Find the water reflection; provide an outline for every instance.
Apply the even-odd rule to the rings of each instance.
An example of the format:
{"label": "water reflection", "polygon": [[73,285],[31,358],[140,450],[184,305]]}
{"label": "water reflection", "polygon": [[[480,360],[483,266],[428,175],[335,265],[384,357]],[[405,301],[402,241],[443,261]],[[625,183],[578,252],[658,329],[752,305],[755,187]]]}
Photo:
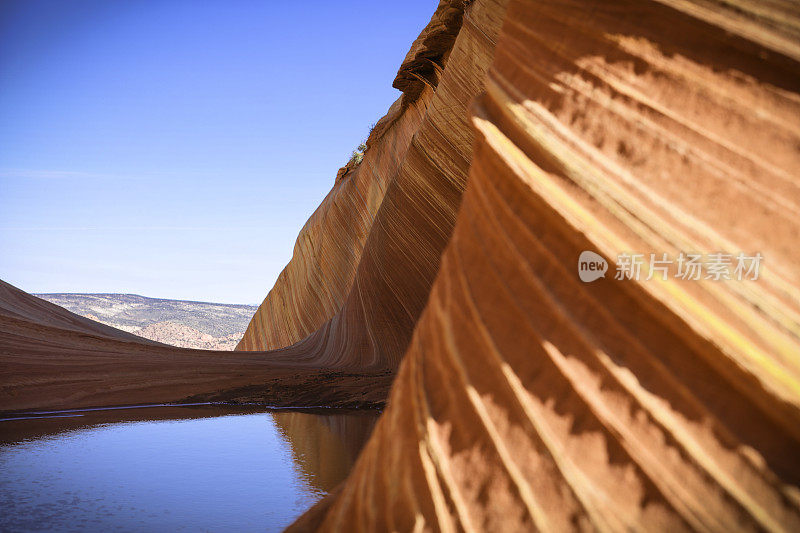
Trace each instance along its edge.
{"label": "water reflection", "polygon": [[15,415],[11,418],[0,418],[0,445],[17,443],[75,430],[86,429],[106,424],[150,421],[185,420],[216,417],[237,414],[263,413],[265,409],[252,406],[235,406],[199,404],[195,405],[177,406],[165,405],[136,407],[132,408],[91,409],[54,412],[50,411],[36,412],[25,415]]}
{"label": "water reflection", "polygon": [[353,411],[309,416],[305,413],[283,411],[271,413],[276,426],[292,447],[292,454],[296,464],[301,468],[305,478],[313,490],[328,493],[347,477],[360,451],[366,442],[377,420],[375,413]]}
{"label": "water reflection", "polygon": [[345,478],[378,415],[349,412],[258,412],[250,408],[199,407],[168,407],[71,413],[69,417],[0,421],[0,531],[99,530],[118,528],[125,530],[281,530]]}

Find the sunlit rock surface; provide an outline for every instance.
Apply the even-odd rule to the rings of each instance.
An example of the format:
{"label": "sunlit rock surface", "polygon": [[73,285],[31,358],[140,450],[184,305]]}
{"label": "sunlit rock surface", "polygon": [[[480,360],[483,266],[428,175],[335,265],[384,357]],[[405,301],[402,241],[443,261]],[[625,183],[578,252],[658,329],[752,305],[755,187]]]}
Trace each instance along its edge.
{"label": "sunlit rock surface", "polygon": [[366,239],[389,183],[395,176],[408,148],[412,135],[418,128],[424,112],[424,104],[415,104],[402,111],[399,99],[383,119],[375,125],[367,142],[368,148],[361,163],[355,168],[343,167],[333,188],[302,229],[295,244],[293,258],[280,275],[275,285],[255,314],[237,349],[251,351],[281,348],[295,343],[318,329],[338,311],[351,288]]}
{"label": "sunlit rock surface", "polygon": [[[42,304],[17,290],[0,284],[0,406],[5,409],[128,403],[144,398],[285,401],[283,405],[381,400],[393,370],[399,367],[387,407],[348,479],[296,523],[295,529],[383,531],[744,530],[800,530],[800,251],[800,9],[795,2],[512,0],[476,0],[468,3],[443,1],[401,65],[395,84],[404,94],[373,130],[363,162],[340,170],[330,195],[304,228],[292,259],[233,354],[176,349],[144,342]],[[763,254],[758,280],[679,280],[673,263],[662,277],[649,253],[676,257],[681,253]],[[583,251],[596,252],[611,264],[605,277],[586,284],[578,278],[578,258]],[[614,279],[614,265],[620,253],[643,253],[640,279]]]}
{"label": "sunlit rock surface", "polygon": [[[362,163],[355,172],[358,178],[364,170],[390,177],[385,193],[370,228],[353,278],[348,284],[334,279],[332,285],[338,288],[347,286],[349,292],[340,305],[340,309],[318,329],[295,345],[303,359],[334,368],[395,369],[407,347],[415,324],[424,306],[444,248],[450,237],[466,181],[474,137],[469,121],[468,107],[473,98],[483,91],[486,72],[491,62],[495,39],[502,20],[503,2],[484,2],[471,7],[478,14],[462,21],[462,2],[442,1],[404,61],[394,85],[404,91],[399,112],[403,117],[425,111],[421,121],[400,118],[387,127],[387,133],[376,139],[374,132]],[[273,294],[284,294],[284,284],[296,282],[284,274],[251,323],[238,349],[255,349],[272,344],[274,326],[265,326],[264,321],[274,314]],[[371,155],[400,146],[402,159],[395,165],[376,165]],[[323,254],[299,255],[296,247],[295,256],[284,273],[294,271],[296,263],[306,261],[328,263]],[[289,322],[286,331],[297,331],[295,324],[303,321],[304,312],[287,313],[279,306],[284,314],[277,323]],[[398,128],[416,126],[416,131],[402,132],[402,139],[410,138],[410,145],[397,144],[389,135]],[[316,298],[325,293],[307,288],[317,284],[317,277],[299,279],[298,286],[313,292]],[[312,235],[306,250],[319,250]],[[334,186],[334,193],[350,179],[346,177]],[[281,335],[292,341],[300,340],[294,335]],[[306,239],[302,233],[298,245]]]}
{"label": "sunlit rock surface", "polygon": [[[485,91],[471,113],[477,134],[468,184],[455,229],[390,396],[388,407],[344,487],[298,520],[295,529],[392,531],[663,530],[799,530],[800,362],[797,236],[800,228],[800,80],[797,3],[715,2],[616,2],[515,0],[509,5]],[[615,280],[612,273],[590,284],[579,281],[576,261],[583,250],[597,251],[613,264],[620,252],[762,252],[765,261],[758,281]],[[478,0],[466,12],[480,26],[487,4]]]}

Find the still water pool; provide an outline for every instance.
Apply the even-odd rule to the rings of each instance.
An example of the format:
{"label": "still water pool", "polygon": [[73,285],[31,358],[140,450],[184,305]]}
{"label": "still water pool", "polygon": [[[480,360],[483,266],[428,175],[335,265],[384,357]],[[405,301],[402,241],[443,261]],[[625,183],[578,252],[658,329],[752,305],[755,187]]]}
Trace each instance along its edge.
{"label": "still water pool", "polygon": [[163,407],[60,413],[55,417],[0,421],[0,531],[273,531],[283,529],[345,478],[377,419],[377,413],[327,410],[320,412],[277,411],[263,412],[215,406]]}

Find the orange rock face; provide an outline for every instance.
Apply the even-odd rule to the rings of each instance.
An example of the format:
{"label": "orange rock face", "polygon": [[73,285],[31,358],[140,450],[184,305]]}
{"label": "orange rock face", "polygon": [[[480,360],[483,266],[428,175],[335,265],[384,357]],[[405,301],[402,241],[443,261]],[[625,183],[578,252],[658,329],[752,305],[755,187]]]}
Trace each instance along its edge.
{"label": "orange rock face", "polygon": [[[800,232],[800,77],[796,5],[740,3],[736,12],[715,3],[514,0],[509,5],[484,94],[472,112],[477,135],[468,183],[452,238],[392,390],[389,405],[346,484],[299,520],[294,529],[383,531],[438,530],[506,531],[541,530],[798,530],[800,526],[800,360],[797,237]],[[620,252],[761,252],[765,259],[758,281],[674,279],[613,279],[613,273],[588,284],[578,279],[578,257],[586,249],[600,254],[613,265]],[[465,20],[480,14],[480,0],[468,8]],[[658,266],[646,255],[642,271]]]}
{"label": "orange rock face", "polygon": [[296,242],[292,259],[280,275],[276,283],[254,316],[237,349],[251,351],[269,350],[291,345],[317,330],[339,310],[352,285],[366,239],[389,183],[395,176],[424,113],[422,102],[414,103],[402,112],[399,99],[383,119],[376,125],[368,141],[369,147],[361,163],[355,169],[343,168],[333,188],[302,229]]}
{"label": "orange rock face", "polygon": [[[386,189],[359,256],[355,254],[341,262],[334,256],[332,267],[323,253],[297,253],[248,328],[238,349],[277,348],[282,342],[273,342],[275,326],[266,325],[279,308],[283,314],[276,323],[286,323],[284,332],[307,331],[311,328],[297,328],[309,311],[285,312],[294,307],[276,303],[271,294],[309,294],[332,303],[324,306],[330,313],[339,301],[316,286],[318,276],[292,278],[297,263],[325,264],[337,290],[348,288],[338,310],[320,328],[303,339],[299,334],[277,334],[288,343],[300,341],[292,348],[302,353],[301,360],[332,368],[395,369],[405,351],[439,265],[439,259],[451,233],[467,177],[474,135],[466,108],[482,90],[502,18],[504,1],[478,3],[471,9],[477,14],[462,21],[461,1],[441,1],[429,24],[407,54],[394,85],[405,92],[398,109],[394,107],[380,123],[385,133],[373,131],[362,163],[354,173],[359,178],[365,170],[388,177]],[[341,246],[335,227],[328,226],[315,237],[310,236],[306,251],[323,249],[315,241],[329,239]],[[387,150],[403,157],[381,164],[381,157]],[[334,192],[348,184],[346,176],[335,184]],[[353,259],[359,261],[352,277],[350,273]],[[396,138],[411,139],[407,147]],[[316,313],[315,322],[326,313]],[[306,239],[302,233],[297,246]],[[401,130],[413,126],[415,131]]]}
{"label": "orange rock face", "polygon": [[276,352],[238,352],[183,349],[158,343],[79,316],[0,281],[0,411],[57,409],[196,401],[221,401],[254,402],[277,406],[316,406],[369,407],[383,404],[391,379],[391,375],[357,372],[337,373],[297,361],[299,355],[290,349]]}
{"label": "orange rock face", "polygon": [[[405,93],[373,130],[362,164],[341,170],[332,191],[302,231],[292,259],[233,354],[184,350],[134,341],[39,304],[10,289],[0,293],[0,404],[6,408],[93,405],[202,398],[284,398],[284,405],[348,401],[367,393],[380,400],[390,372],[399,367],[386,409],[347,481],[295,523],[294,530],[398,531],[659,530],[800,530],[800,251],[800,10],[794,2],[520,0],[443,1],[402,64],[394,85]],[[757,279],[714,279],[714,268],[739,253],[764,259]],[[604,277],[584,282],[579,276],[580,256],[587,251],[609,268]],[[615,275],[623,254],[639,254],[639,279]],[[704,261],[695,280],[676,259],[698,253]]]}

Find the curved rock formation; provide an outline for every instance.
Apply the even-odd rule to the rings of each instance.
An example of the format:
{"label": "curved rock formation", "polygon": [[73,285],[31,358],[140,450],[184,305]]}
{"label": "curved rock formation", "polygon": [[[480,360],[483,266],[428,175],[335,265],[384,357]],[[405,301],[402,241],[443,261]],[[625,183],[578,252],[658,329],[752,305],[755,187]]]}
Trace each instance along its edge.
{"label": "curved rock formation", "polygon": [[[795,246],[800,234],[800,13],[796,2],[703,0],[511,0],[443,1],[404,62],[394,84],[405,93],[374,130],[361,166],[348,165],[339,173],[332,192],[302,231],[293,259],[251,323],[239,350],[271,348],[270,352],[202,352],[134,342],[7,290],[0,299],[23,302],[0,307],[0,405],[8,409],[177,400],[183,398],[285,400],[284,404],[378,402],[393,370],[400,365],[387,408],[347,481],[297,522],[294,529],[359,530],[799,530],[800,524],[800,254]],[[714,279],[714,266],[740,252],[764,258],[758,280]],[[579,257],[589,250],[611,265],[605,277],[585,283],[578,276]],[[705,257],[699,279],[679,279],[676,264],[657,261],[697,253]],[[640,254],[641,279],[614,276],[621,254]]]}
{"label": "curved rock formation", "polygon": [[254,316],[237,349],[250,351],[271,350],[291,345],[317,330],[339,310],[344,299],[350,290],[366,239],[389,182],[393,179],[424,114],[423,102],[415,103],[403,110],[399,99],[373,129],[367,142],[368,148],[361,163],[356,167],[343,167],[333,188],[303,227],[295,244],[293,258],[281,273],[276,283]]}
{"label": "curved rock formation", "polygon": [[297,355],[291,349],[276,353],[192,350],[163,345],[79,316],[0,281],[0,411],[59,409],[187,401],[253,401],[275,406],[311,406],[372,407],[382,405],[392,377],[385,373],[333,372],[295,361]]}
{"label": "curved rock formation", "polygon": [[[426,301],[445,246],[450,237],[466,181],[474,135],[468,119],[468,103],[485,88],[484,83],[502,18],[504,0],[482,2],[469,8],[475,14],[464,18],[464,1],[442,0],[427,27],[413,44],[394,82],[404,93],[372,130],[361,165],[342,168],[332,191],[302,230],[293,258],[250,323],[236,356],[162,349],[154,351],[118,343],[118,334],[103,335],[103,340],[87,337],[91,354],[103,354],[90,362],[65,356],[81,349],[81,339],[65,336],[61,330],[51,330],[51,317],[45,312],[22,324],[10,317],[0,338],[0,347],[9,356],[0,360],[9,371],[0,391],[3,409],[83,406],[90,402],[139,403],[153,386],[140,365],[172,377],[160,379],[159,394],[149,401],[177,401],[185,398],[254,400],[279,405],[377,405],[384,400],[391,375],[406,349],[414,327]],[[72,384],[74,394],[43,394],[44,389],[66,381]],[[25,387],[27,372],[37,372],[38,392]],[[39,367],[28,363],[44,356],[50,363]],[[96,388],[117,391],[113,394],[100,394]],[[300,372],[296,379],[286,376],[290,371]],[[265,348],[270,352],[242,353]],[[50,334],[53,342],[42,342]],[[207,376],[197,380],[193,373]]]}
{"label": "curved rock formation", "polygon": [[[278,405],[380,405],[385,398],[391,374],[402,357],[426,301],[444,248],[450,237],[466,181],[474,135],[468,119],[468,103],[483,90],[503,12],[504,1],[487,1],[469,8],[474,15],[464,17],[464,1],[442,0],[430,22],[412,46],[394,82],[404,93],[372,131],[362,163],[342,168],[330,194],[304,227],[298,239],[293,258],[251,322],[238,348],[240,355],[218,359],[218,354],[181,352],[173,357],[187,362],[173,366],[170,360],[130,345],[98,341],[92,352],[114,354],[91,363],[95,373],[103,378],[103,385],[84,370],[89,363],[62,357],[79,349],[79,339],[65,338],[60,331],[52,331],[53,343],[41,344],[42,334],[28,345],[20,338],[43,323],[49,327],[50,316],[42,315],[24,325],[10,324],[0,341],[6,352],[33,358],[44,356],[59,363],[36,368],[38,382],[51,386],[69,377],[78,396],[36,394],[22,385],[31,368],[20,356],[4,360],[11,370],[2,390],[33,396],[24,401],[9,394],[1,405],[5,410],[32,407],[78,407],[90,401],[129,403],[141,401],[151,387],[144,374],[128,372],[142,364],[140,356],[146,353],[150,371],[161,368],[173,377],[163,380],[159,395],[149,401],[177,401],[185,398],[260,401]],[[183,386],[176,386],[187,373],[202,372],[208,379],[187,378]],[[117,391],[116,395],[100,395],[90,392],[95,386]],[[291,370],[299,373],[296,379],[286,377]],[[84,381],[95,383],[86,389]]]}
{"label": "curved rock formation", "polygon": [[[477,16],[467,17],[462,25],[463,3],[459,0],[442,0],[430,23],[414,43],[395,80],[395,86],[404,91],[399,110],[395,108],[380,123],[385,132],[372,133],[362,164],[353,172],[358,180],[366,169],[373,176],[383,176],[388,185],[360,254],[355,253],[342,262],[335,254],[332,265],[323,252],[328,238],[339,244],[336,226],[327,223],[324,231],[313,234],[305,230],[298,240],[295,256],[250,325],[238,349],[277,348],[282,342],[293,343],[325,314],[336,308],[338,300],[317,286],[331,286],[349,291],[335,314],[317,330],[294,346],[304,361],[331,368],[395,369],[402,357],[429,292],[443,249],[449,239],[466,181],[473,139],[467,111],[468,103],[484,89],[485,75],[492,58],[495,38],[502,20],[502,2],[487,2],[473,8]],[[326,265],[327,275],[295,278],[291,273],[299,270],[299,264]],[[319,300],[327,300],[321,307],[327,311],[294,310],[295,303],[313,308]],[[362,206],[350,203],[364,222],[372,204]],[[307,295],[285,306],[281,294]],[[333,195],[348,184],[347,177],[335,184]],[[402,160],[381,157],[389,150],[402,156]],[[328,198],[320,210],[320,219],[329,211]],[[272,326],[266,324],[277,314],[284,313]],[[359,260],[354,276],[350,275],[353,260]],[[411,138],[408,147],[396,141]],[[313,321],[305,318],[310,312],[316,313]],[[424,112],[420,122],[416,114]],[[413,119],[403,118],[413,112]],[[403,130],[414,126],[414,132]]]}
{"label": "curved rock formation", "polygon": [[[294,529],[519,531],[524,530],[796,530],[800,529],[800,359],[797,237],[800,233],[800,21],[796,4],[737,2],[735,9],[723,2],[514,0],[508,10],[484,96],[473,112],[478,137],[461,210],[426,307],[392,389],[387,409],[345,486],[301,518]],[[650,279],[611,279],[582,283],[577,275],[578,258],[583,250],[596,251],[613,265],[618,253],[761,252],[765,259],[758,281]],[[643,273],[659,266],[645,256]]]}

